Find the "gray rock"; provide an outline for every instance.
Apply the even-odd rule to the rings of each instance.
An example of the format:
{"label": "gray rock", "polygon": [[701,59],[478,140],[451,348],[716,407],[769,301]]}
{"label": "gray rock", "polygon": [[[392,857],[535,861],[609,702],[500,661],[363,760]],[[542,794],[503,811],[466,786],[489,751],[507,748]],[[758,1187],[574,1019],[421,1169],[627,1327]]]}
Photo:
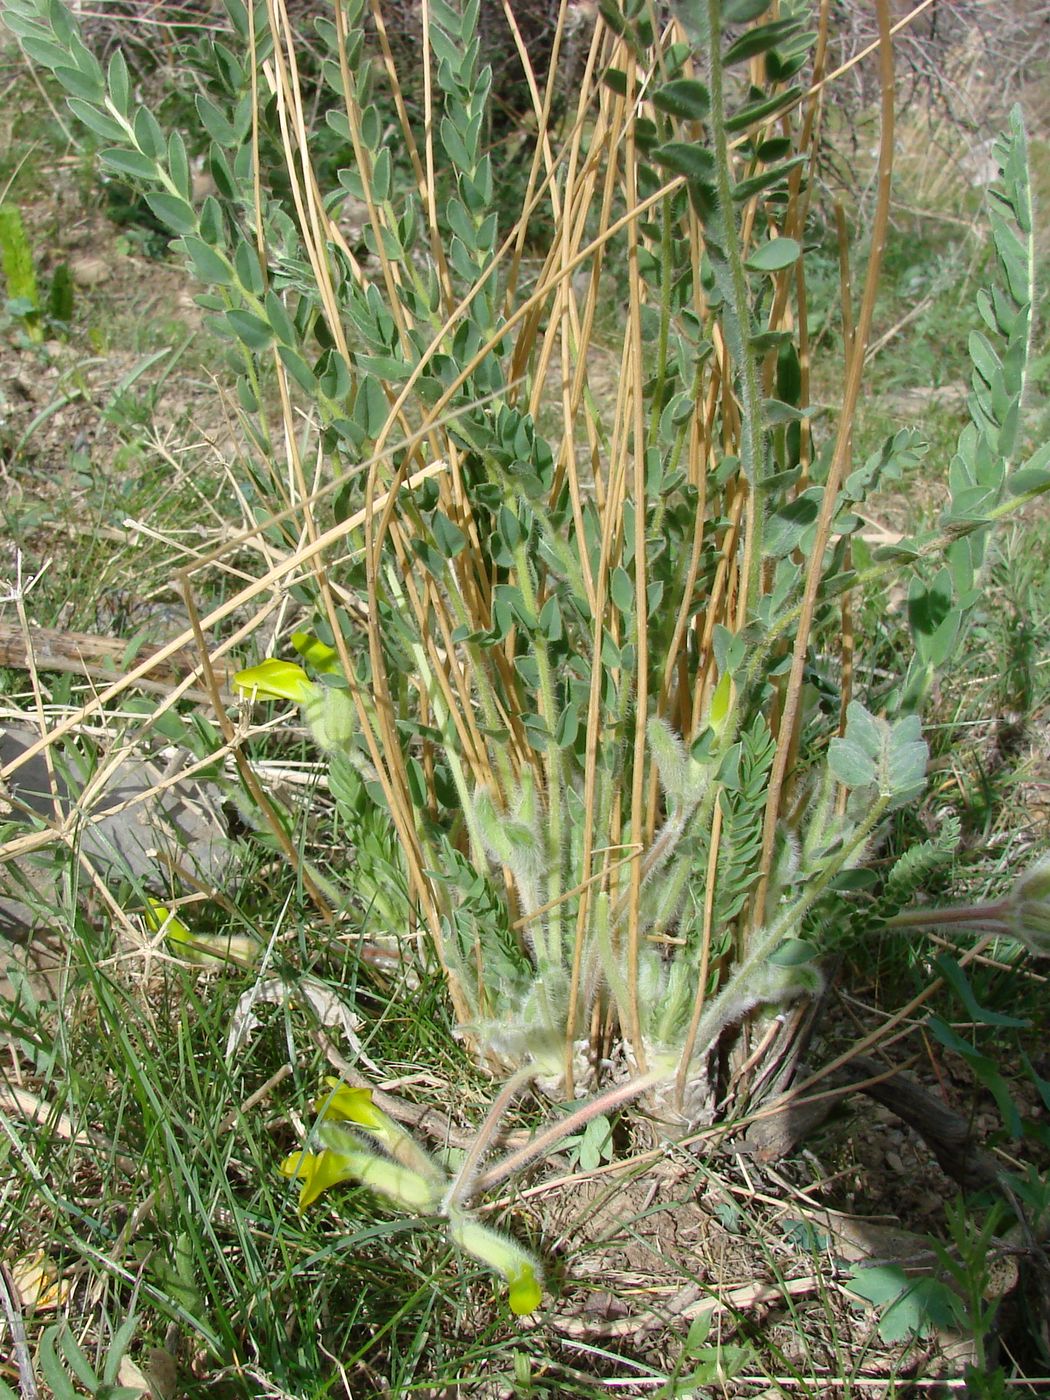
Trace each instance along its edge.
{"label": "gray rock", "polygon": [[[102,877],[115,884],[127,879],[162,896],[170,892],[170,868],[183,868],[195,879],[209,885],[221,884],[230,858],[230,845],[222,811],[221,785],[192,778],[163,786],[169,775],[154,755],[128,756],[117,767],[87,810],[75,812],[101,761],[68,740],[52,748],[58,804],[57,814],[47,763],[42,752],[19,764],[20,757],[37,741],[38,733],[26,725],[8,725],[0,735],[1,796],[8,807],[7,819],[31,829],[35,821],[56,828],[72,814],[78,823],[76,833],[79,850]],[[0,934],[22,936],[40,920],[40,913],[54,900],[56,863],[46,852],[17,859],[14,870],[2,865],[3,892],[0,896]]]}

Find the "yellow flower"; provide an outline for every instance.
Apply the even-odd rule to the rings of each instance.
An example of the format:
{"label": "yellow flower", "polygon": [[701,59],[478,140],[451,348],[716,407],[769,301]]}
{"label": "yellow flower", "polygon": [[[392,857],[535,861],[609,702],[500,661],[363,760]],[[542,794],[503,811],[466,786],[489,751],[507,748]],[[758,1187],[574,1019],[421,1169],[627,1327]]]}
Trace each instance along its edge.
{"label": "yellow flower", "polygon": [[266,699],[287,699],[305,706],[321,693],[321,686],[310,680],[303,668],[297,664],[270,657],[257,665],[238,672],[233,678],[233,685],[244,691]]}
{"label": "yellow flower", "polygon": [[324,1079],[331,1091],[325,1096],[314,1100],[311,1106],[315,1112],[332,1119],[352,1122],[378,1135],[382,1133],[388,1125],[396,1126],[389,1117],[373,1104],[373,1090],[367,1088],[353,1087],[344,1084],[334,1076],[328,1076]]}
{"label": "yellow flower", "polygon": [[[331,1091],[312,1105],[321,1114],[315,1133],[321,1150],[296,1152],[281,1162],[281,1173],[300,1182],[299,1209],[303,1210],[329,1187],[344,1181],[356,1181],[398,1208],[416,1215],[444,1215],[450,1239],[464,1252],[505,1278],[511,1311],[520,1316],[533,1312],[542,1301],[542,1271],[539,1262],[510,1238],[482,1224],[448,1199],[449,1182],[444,1172],[398,1123],[376,1106],[370,1089],[347,1086],[334,1077],[325,1079]],[[366,1142],[341,1124],[349,1121],[369,1135]]]}
{"label": "yellow flower", "polygon": [[253,965],[259,960],[260,946],[255,938],[244,935],[218,935],[194,934],[181,919],[156,899],[148,896],[143,916],[147,928],[152,932],[162,931],[182,959],[197,965],[214,966],[215,960],[231,961],[240,965]]}
{"label": "yellow flower", "polygon": [[283,1160],[279,1169],[284,1176],[302,1181],[297,1209],[301,1212],[331,1186],[355,1178],[352,1160],[347,1156],[326,1150],[319,1153],[303,1152],[292,1154]]}
{"label": "yellow flower", "polygon": [[176,944],[192,944],[193,938],[187,926],[164,905],[152,897],[148,897],[143,917],[147,927],[153,933],[159,932],[164,928],[166,937]]}
{"label": "yellow flower", "polygon": [[295,631],[291,638],[292,645],[302,658],[319,674],[342,674],[337,651],[309,633]]}
{"label": "yellow flower", "polygon": [[[233,685],[246,693],[266,699],[288,699],[300,705],[306,722],[319,746],[326,751],[345,750],[352,740],[356,718],[352,699],[345,688],[311,681],[303,667],[295,663],[271,658],[239,672],[233,678]],[[316,663],[319,669],[327,673],[334,669],[325,655],[319,655]],[[324,644],[316,642],[316,648],[322,648]],[[311,663],[316,664],[311,650]]]}
{"label": "yellow flower", "polygon": [[380,1147],[402,1166],[434,1184],[436,1190],[446,1184],[445,1174],[408,1132],[374,1104],[371,1089],[349,1087],[330,1075],[325,1081],[332,1091],[325,1097],[315,1100],[312,1106],[322,1119],[348,1121],[367,1131]]}
{"label": "yellow flower", "polygon": [[509,1288],[509,1304],[512,1312],[519,1316],[527,1315],[539,1308],[542,1298],[542,1287],[537,1269],[528,1260],[516,1265],[508,1266],[506,1277]]}
{"label": "yellow flower", "polygon": [[439,1184],[385,1157],[374,1153],[345,1129],[330,1127],[321,1129],[322,1151],[316,1152],[306,1151],[292,1154],[281,1163],[280,1169],[283,1175],[301,1180],[298,1208],[301,1212],[331,1186],[346,1181],[357,1181],[399,1208],[415,1214],[429,1214],[437,1208],[441,1194]]}

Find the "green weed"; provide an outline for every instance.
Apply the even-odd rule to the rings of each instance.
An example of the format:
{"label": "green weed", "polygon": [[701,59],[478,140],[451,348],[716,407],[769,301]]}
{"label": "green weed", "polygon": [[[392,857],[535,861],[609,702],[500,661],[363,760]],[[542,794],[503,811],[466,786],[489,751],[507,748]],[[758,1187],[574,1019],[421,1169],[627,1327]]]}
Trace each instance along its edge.
{"label": "green weed", "polygon": [[43,329],[40,323],[40,301],[31,247],[25,230],[20,211],[16,206],[0,204],[0,263],[3,269],[8,297],[5,310],[22,322],[30,339],[38,342],[43,339]]}

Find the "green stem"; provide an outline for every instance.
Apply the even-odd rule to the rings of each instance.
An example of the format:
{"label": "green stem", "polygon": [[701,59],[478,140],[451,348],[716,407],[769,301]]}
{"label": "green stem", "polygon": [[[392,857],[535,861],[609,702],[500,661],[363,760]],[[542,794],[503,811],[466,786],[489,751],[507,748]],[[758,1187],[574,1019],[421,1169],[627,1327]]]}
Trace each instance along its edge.
{"label": "green stem", "polygon": [[[563,890],[563,817],[562,784],[564,779],[562,757],[556,746],[557,709],[554,682],[546,640],[536,626],[530,639],[537,666],[542,714],[549,736],[544,758],[547,790],[547,849],[549,853],[547,880],[547,901],[554,901],[545,924],[544,940],[548,962],[558,966],[565,964],[562,943],[563,904],[558,900]],[[519,542],[514,551],[516,573],[526,612],[535,619],[539,616],[538,598],[524,542]]]}
{"label": "green stem", "polygon": [[648,440],[648,447],[654,446],[658,440],[668,356],[671,319],[671,298],[673,282],[671,209],[669,200],[665,200],[662,207],[660,287],[660,321],[657,351],[657,362]]}
{"label": "green stem", "polygon": [[[483,866],[487,859],[485,843],[474,814],[473,794],[469,789],[457,747],[457,740],[448,707],[440,690],[435,681],[422,643],[417,638],[409,643],[417,666],[419,676],[428,695],[444,739],[443,746],[446,760],[456,788],[469,836],[474,860]],[[391,567],[387,571],[388,586],[399,605],[404,606],[404,594],[395,570]],[[417,821],[417,832],[420,825]]]}
{"label": "green stem", "polygon": [[[754,975],[768,959],[789,930],[799,928],[803,919],[855,852],[863,846],[888,807],[890,799],[884,796],[877,800],[869,814],[837,856],[821,874],[808,883],[805,893],[766,929],[757,929],[747,954],[735,968],[729,981],[714,999],[701,1017],[690,1051],[690,1060],[695,1059],[698,1050],[702,1056],[727,1026],[751,1009],[756,1002],[751,986]],[[688,1075],[688,1068],[680,1065],[678,1073]]]}
{"label": "green stem", "polygon": [[539,1073],[539,1067],[531,1061],[515,1072],[503,1087],[491,1106],[442,1202],[441,1213],[446,1215],[465,1205],[473,1190],[480,1165],[505,1114],[519,1090]]}
{"label": "green stem", "polygon": [[654,1071],[608,1090],[548,1127],[529,1142],[497,1163],[473,1184],[477,1192],[487,1192],[504,1181],[537,1158],[548,1154],[564,1139],[577,1133],[597,1116],[614,1111],[667,1079],[666,1072]]}
{"label": "green stem", "polygon": [[890,795],[879,795],[867,815],[853,833],[849,840],[819,875],[808,880],[805,892],[799,900],[774,921],[770,931],[779,941],[790,928],[799,928],[803,919],[857,851],[862,849],[888,809],[891,799]]}
{"label": "green stem", "polygon": [[[470,661],[469,677],[475,690],[485,727],[492,732],[498,731],[502,725],[494,690],[490,682],[485,664],[477,647],[468,642],[466,646]],[[488,749],[488,757],[497,770],[501,789],[505,793],[509,793],[513,788],[514,776],[506,744],[495,744]],[[445,596],[451,607],[456,624],[472,631],[474,624],[454,573],[450,568],[450,575],[455,586],[449,585],[445,590]],[[446,738],[445,747],[447,752],[449,742]]]}
{"label": "green stem", "polygon": [[1006,899],[994,902],[955,907],[927,909],[919,908],[904,911],[885,920],[882,927],[893,928],[927,927],[950,925],[980,926],[1005,932],[1007,927],[1006,919],[1010,911],[1010,901]]}
{"label": "green stem", "polygon": [[724,78],[721,48],[723,0],[706,0],[707,20],[707,73],[711,104],[710,121],[715,160],[715,175],[721,248],[709,247],[709,253],[724,296],[722,322],[728,347],[737,368],[742,419],[741,464],[754,496],[753,530],[746,590],[749,617],[760,596],[763,528],[765,505],[765,446],[762,425],[762,404],[755,358],[750,345],[751,314],[749,288],[734,210],[729,138],[726,129]]}

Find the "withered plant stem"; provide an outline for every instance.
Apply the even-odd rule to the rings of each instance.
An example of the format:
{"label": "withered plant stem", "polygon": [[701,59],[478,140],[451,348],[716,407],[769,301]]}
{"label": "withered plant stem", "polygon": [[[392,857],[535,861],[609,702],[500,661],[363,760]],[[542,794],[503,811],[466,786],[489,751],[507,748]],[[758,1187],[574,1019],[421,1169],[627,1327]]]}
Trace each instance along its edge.
{"label": "withered plant stem", "polygon": [[843,403],[836,440],[817,523],[805,583],[779,735],[769,779],[763,829],[760,871],[752,906],[754,920],[761,919],[772,871],[776,833],[780,817],[781,798],[791,751],[791,736],[800,720],[804,670],[823,567],[823,560],[838,502],[839,487],[846,464],[852,425],[858,402],[867,344],[870,336],[878,282],[889,219],[894,146],[894,67],[888,0],[875,0],[880,39],[881,130],[877,175],[877,197],[863,297],[854,340],[849,357]]}

